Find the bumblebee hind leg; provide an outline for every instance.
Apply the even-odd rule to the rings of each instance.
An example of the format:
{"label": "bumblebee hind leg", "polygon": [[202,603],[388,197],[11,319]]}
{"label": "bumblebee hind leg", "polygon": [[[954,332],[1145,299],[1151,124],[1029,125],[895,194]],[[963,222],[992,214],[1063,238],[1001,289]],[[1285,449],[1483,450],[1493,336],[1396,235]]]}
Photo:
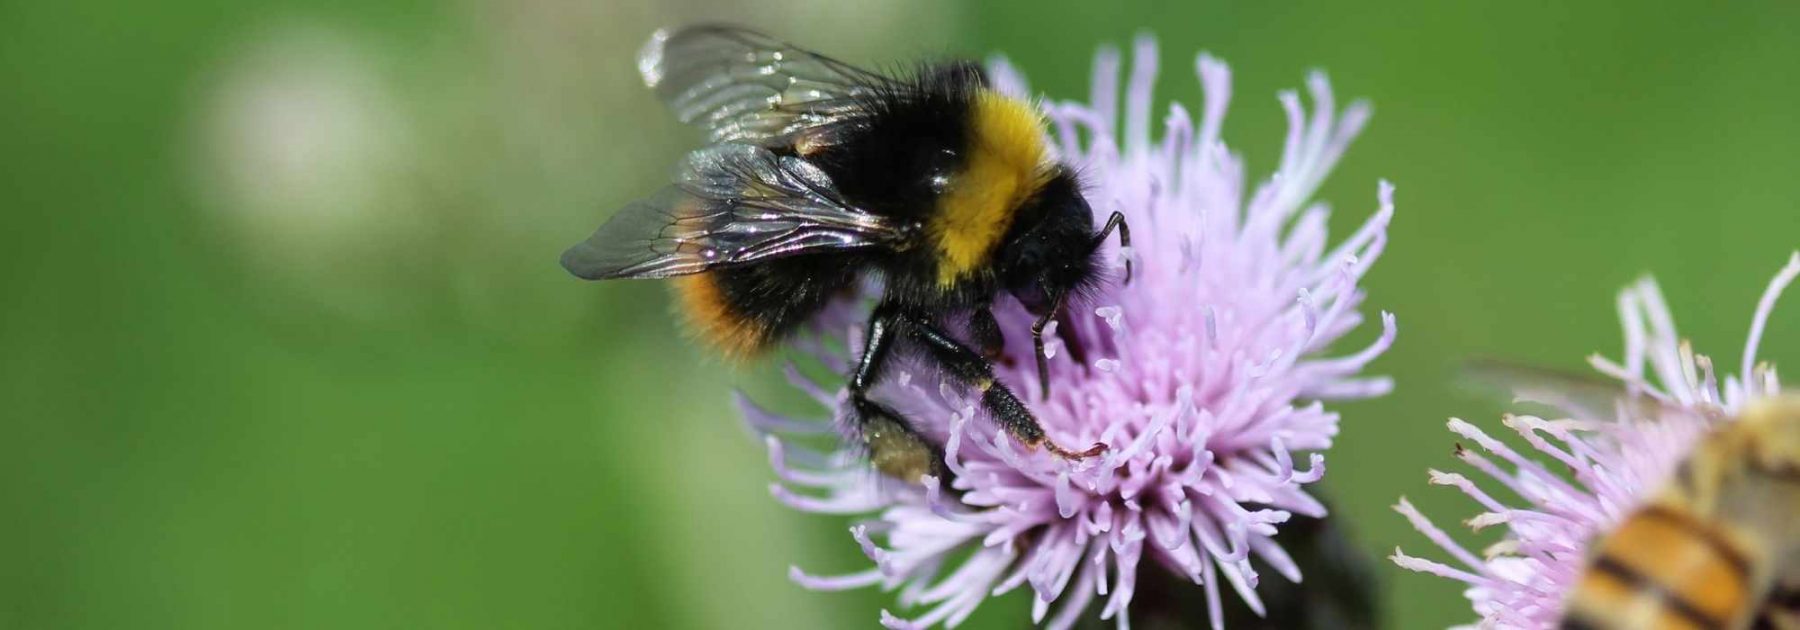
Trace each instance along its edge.
{"label": "bumblebee hind leg", "polygon": [[867,450],[871,464],[881,473],[910,483],[917,482],[925,475],[933,475],[943,481],[948,475],[941,449],[931,444],[898,412],[869,398],[868,393],[878,381],[891,355],[900,327],[904,324],[895,310],[884,305],[876,309],[868,325],[862,354],[856,365],[849,384],[852,405],[848,426]]}
{"label": "bumblebee hind leg", "polygon": [[948,471],[940,448],[930,443],[899,413],[869,399],[868,394],[881,375],[891,355],[895,342],[903,338],[921,343],[936,362],[955,380],[980,392],[982,404],[1012,437],[1030,448],[1042,446],[1062,458],[1077,459],[1097,455],[1107,448],[1099,443],[1084,451],[1069,451],[1051,441],[1025,405],[995,378],[990,363],[974,350],[962,344],[924,318],[911,315],[891,304],[878,305],[868,325],[864,347],[849,383],[852,404],[850,427],[868,449],[871,462],[881,473],[913,483],[927,473],[945,479]]}

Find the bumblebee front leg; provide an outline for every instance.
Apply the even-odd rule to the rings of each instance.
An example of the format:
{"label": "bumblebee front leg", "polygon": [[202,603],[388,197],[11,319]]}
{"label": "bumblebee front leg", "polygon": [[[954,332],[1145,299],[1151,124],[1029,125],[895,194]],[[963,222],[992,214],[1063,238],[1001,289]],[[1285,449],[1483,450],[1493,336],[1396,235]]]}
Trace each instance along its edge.
{"label": "bumblebee front leg", "polygon": [[897,337],[897,328],[904,325],[896,310],[884,305],[876,309],[868,324],[863,350],[848,385],[852,408],[849,420],[850,427],[866,448],[872,465],[883,474],[909,482],[917,482],[923,475],[935,475],[941,480],[948,478],[940,449],[929,444],[898,412],[869,398],[868,393],[878,381],[892,353],[892,346]]}
{"label": "bumblebee front leg", "polygon": [[1032,337],[1040,388],[1040,397],[1045,398],[1049,396],[1048,356],[1043,336],[1048,324],[1062,311],[1064,299],[1062,295],[1058,294],[1052,298],[1051,307],[1042,315],[1035,320],[1031,328]]}
{"label": "bumblebee front leg", "polygon": [[1106,445],[1097,443],[1085,451],[1076,452],[1067,450],[1047,439],[1042,428],[1023,403],[1004,385],[995,378],[991,364],[974,351],[948,335],[930,322],[921,318],[902,316],[905,320],[905,328],[910,337],[919,341],[953,378],[981,392],[983,405],[1003,428],[1016,439],[1029,447],[1043,446],[1052,453],[1068,459],[1080,459],[1104,452]]}
{"label": "bumblebee front leg", "polygon": [[[1121,249],[1126,249],[1130,247],[1130,231],[1122,212],[1114,211],[1102,229],[1098,232],[1093,241],[1093,247],[1097,250],[1116,229],[1119,235]],[[1125,274],[1123,282],[1129,284],[1132,277],[1132,265],[1129,255],[1124,259]]]}

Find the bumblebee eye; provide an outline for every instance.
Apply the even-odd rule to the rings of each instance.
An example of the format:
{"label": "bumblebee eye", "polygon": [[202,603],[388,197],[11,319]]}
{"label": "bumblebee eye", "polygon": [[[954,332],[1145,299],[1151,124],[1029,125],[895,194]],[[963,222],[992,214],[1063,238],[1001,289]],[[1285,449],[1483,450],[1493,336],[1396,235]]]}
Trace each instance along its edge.
{"label": "bumblebee eye", "polygon": [[960,160],[958,154],[952,149],[942,149],[929,154],[925,159],[925,171],[928,184],[934,193],[941,194],[949,189],[953,180],[953,175],[958,167]]}
{"label": "bumblebee eye", "polygon": [[931,188],[934,193],[941,194],[947,191],[951,182],[951,178],[949,174],[944,172],[934,172],[928,179]]}

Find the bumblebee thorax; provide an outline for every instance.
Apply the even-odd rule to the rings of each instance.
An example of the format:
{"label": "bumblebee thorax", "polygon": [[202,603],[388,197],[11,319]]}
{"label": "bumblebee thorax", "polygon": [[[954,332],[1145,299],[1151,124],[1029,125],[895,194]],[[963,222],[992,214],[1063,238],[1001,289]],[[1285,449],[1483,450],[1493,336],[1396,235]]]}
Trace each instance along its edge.
{"label": "bumblebee thorax", "polygon": [[957,168],[945,179],[926,231],[937,258],[937,282],[947,287],[986,265],[1012,224],[1018,208],[1035,193],[1047,177],[1048,150],[1044,143],[1040,116],[1032,104],[983,87],[970,102],[967,139]]}

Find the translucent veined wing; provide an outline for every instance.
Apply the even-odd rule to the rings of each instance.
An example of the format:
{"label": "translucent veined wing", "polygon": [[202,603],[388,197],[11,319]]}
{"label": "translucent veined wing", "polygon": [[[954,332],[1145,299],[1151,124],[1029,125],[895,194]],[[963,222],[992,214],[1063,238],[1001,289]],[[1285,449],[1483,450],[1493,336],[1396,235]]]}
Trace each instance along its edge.
{"label": "translucent veined wing", "polygon": [[904,233],[888,219],[845,205],[826,173],[801,158],[777,155],[765,148],[740,144],[725,144],[694,151],[687,157],[675,182],[650,198],[628,205],[587,239],[564,252],[561,263],[574,275],[587,279],[662,278],[796,254],[895,246],[903,239]]}
{"label": "translucent veined wing", "polygon": [[658,30],[640,52],[637,64],[643,79],[682,121],[705,128],[712,143],[749,143],[766,145],[791,141],[802,133],[826,131],[811,141],[828,143],[830,126],[856,117],[863,108],[858,98],[893,83],[890,79],[748,29],[719,25],[698,25],[675,30]]}
{"label": "translucent veined wing", "polygon": [[1510,402],[1522,402],[1546,405],[1582,418],[1593,419],[1611,418],[1621,412],[1640,418],[1653,418],[1668,410],[1667,405],[1644,395],[1632,395],[1623,383],[1598,377],[1490,359],[1466,361],[1461,372],[1465,385],[1471,389],[1508,397]]}

